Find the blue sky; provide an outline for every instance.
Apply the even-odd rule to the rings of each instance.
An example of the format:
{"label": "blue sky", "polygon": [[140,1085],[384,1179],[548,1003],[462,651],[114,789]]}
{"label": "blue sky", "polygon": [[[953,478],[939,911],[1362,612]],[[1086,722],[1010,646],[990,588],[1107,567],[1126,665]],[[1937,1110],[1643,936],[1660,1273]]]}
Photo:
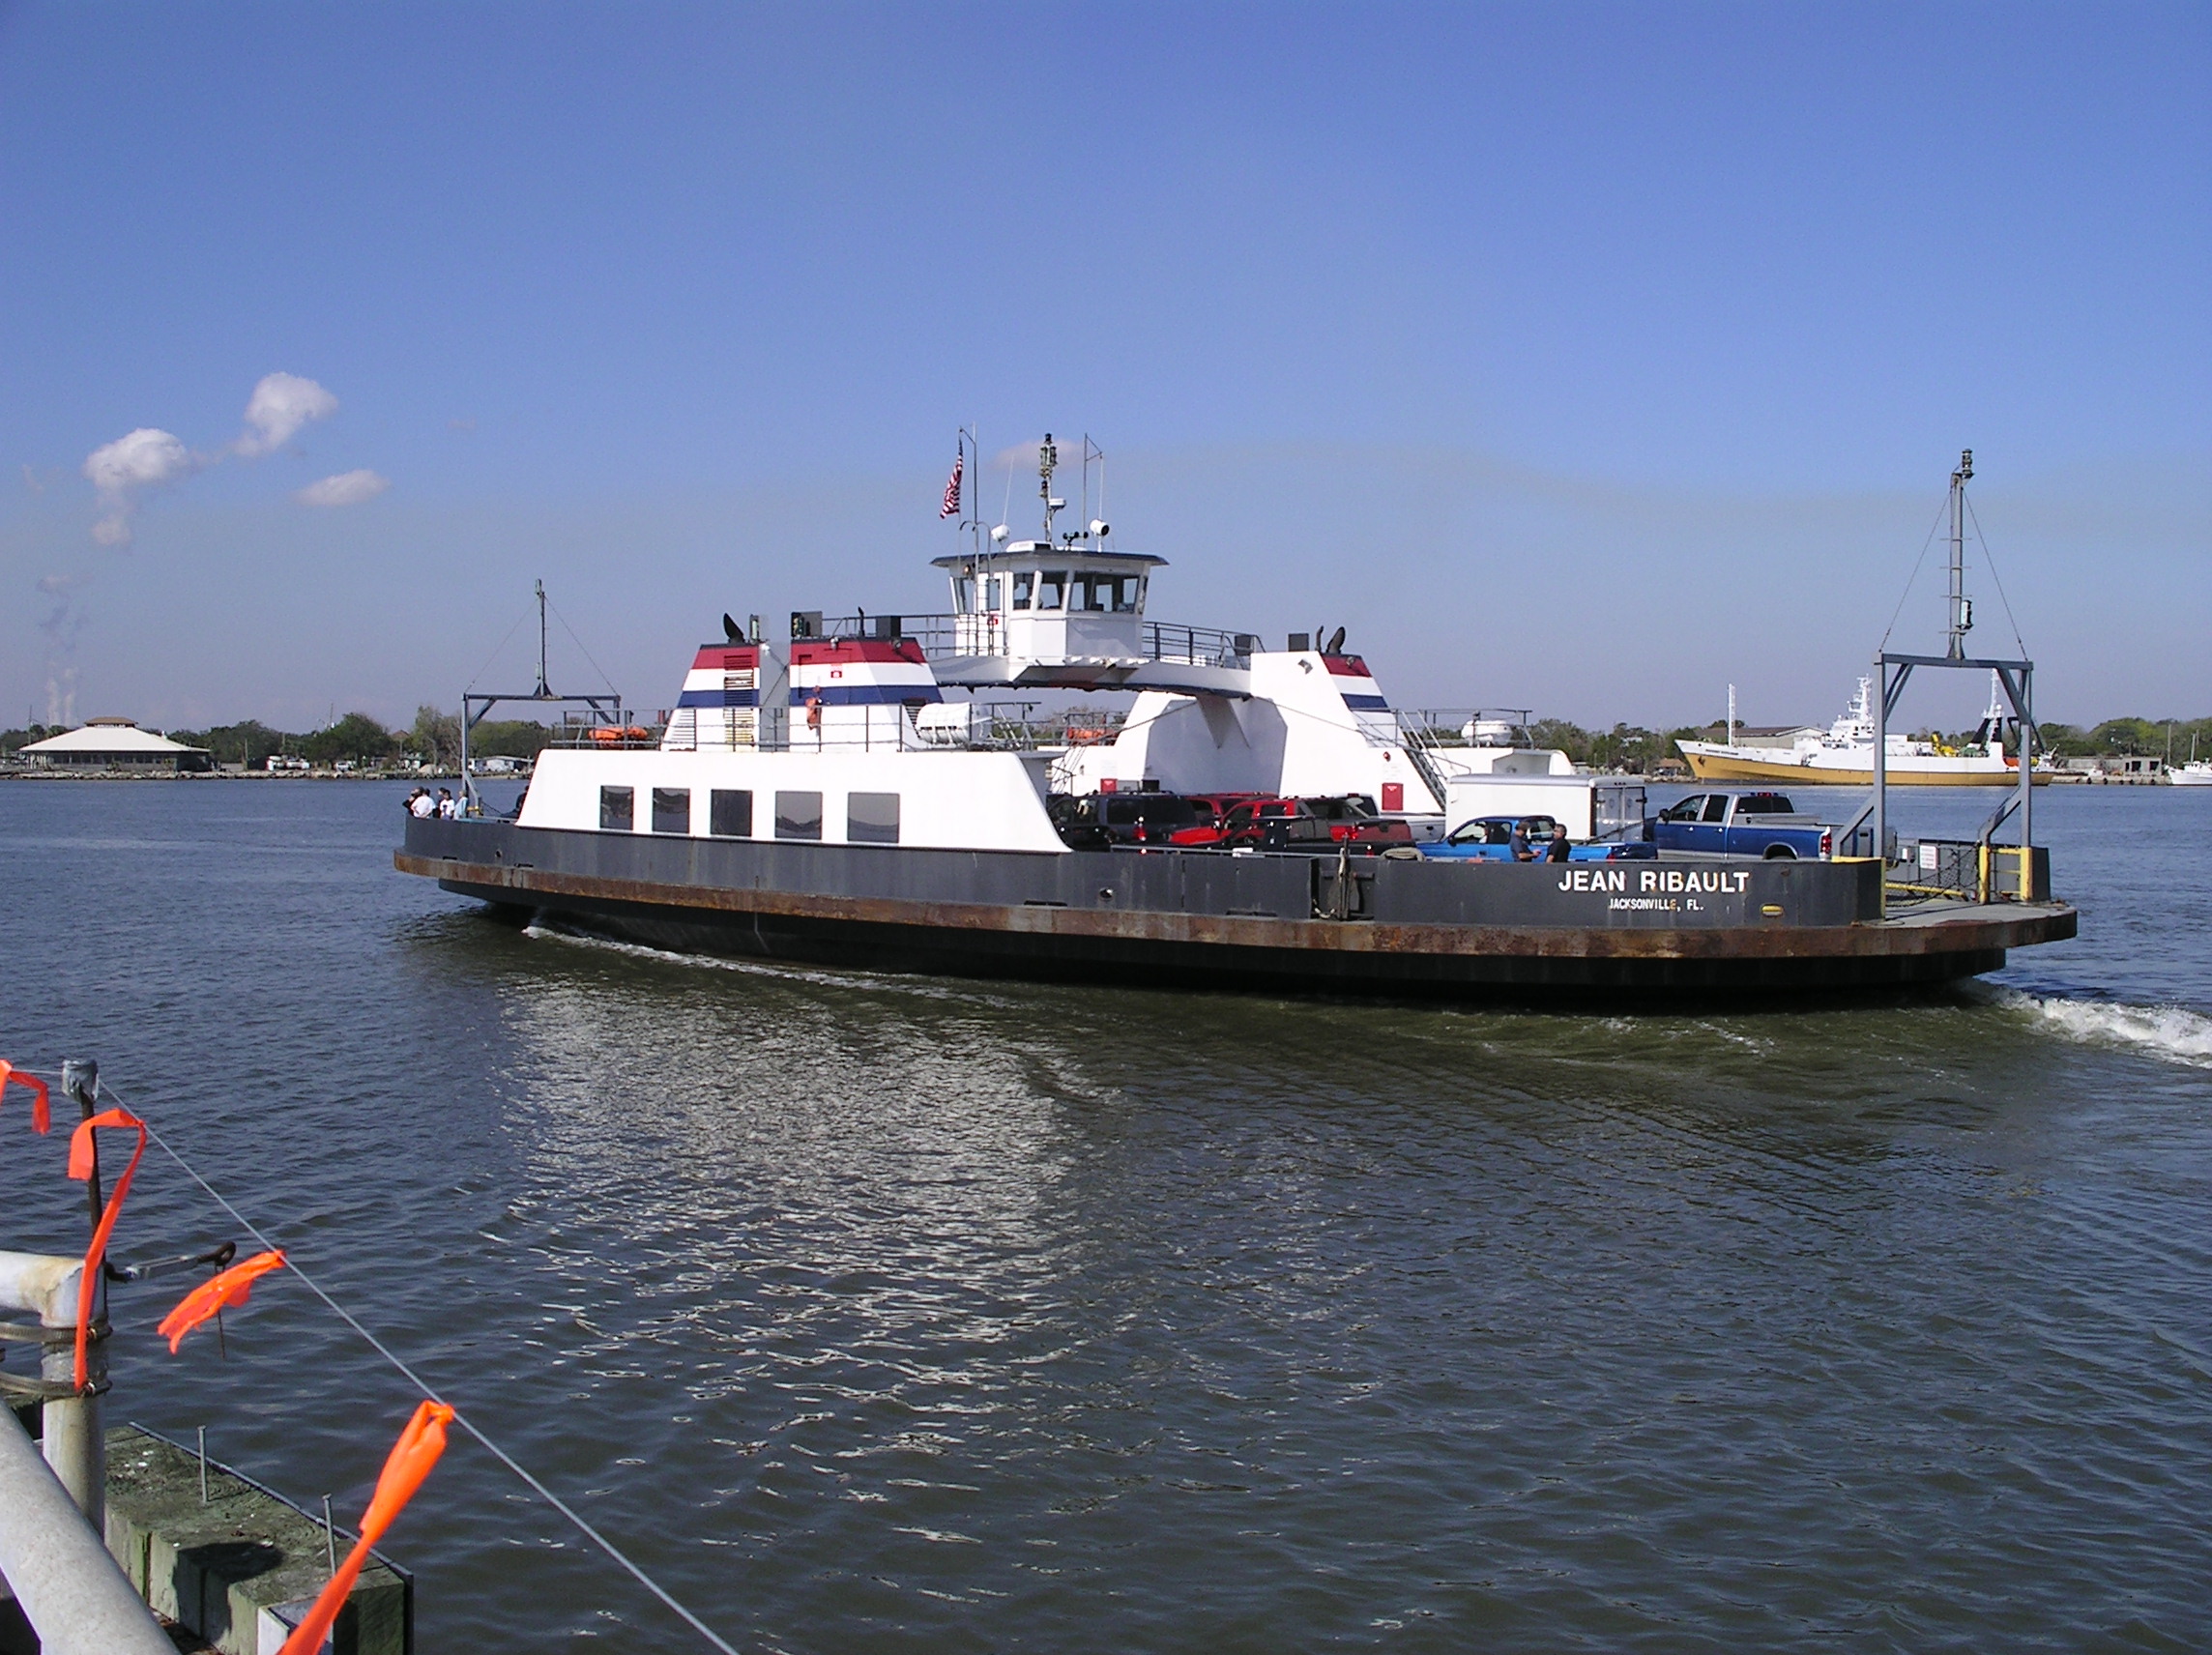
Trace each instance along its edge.
{"label": "blue sky", "polygon": [[[1963,445],[1977,450],[1976,508],[2052,717],[2212,711],[2212,444],[2206,284],[2212,196],[2212,12],[2202,7],[904,7],[15,5],[0,9],[0,710],[192,723],[252,715],[298,728],[353,706],[402,722],[422,700],[452,704],[543,577],[597,663],[638,704],[663,704],[722,612],[943,608],[929,558],[955,549],[934,508],[963,421],[997,454],[1050,429],[1106,449],[1120,543],[1167,556],[1157,616],[1274,632],[1345,623],[1400,705],[1516,705],[1588,721],[1704,718],[1737,682],[1749,718],[1831,716],[1891,617]],[[160,482],[100,496],[87,460],[141,428],[174,436]],[[314,397],[249,423],[248,396],[276,372],[322,389]],[[1931,642],[1941,609],[1925,569],[1897,641]],[[2012,643],[1990,573],[1974,568],[1985,648]],[[1964,684],[1913,711],[1954,720],[1983,693]]]}

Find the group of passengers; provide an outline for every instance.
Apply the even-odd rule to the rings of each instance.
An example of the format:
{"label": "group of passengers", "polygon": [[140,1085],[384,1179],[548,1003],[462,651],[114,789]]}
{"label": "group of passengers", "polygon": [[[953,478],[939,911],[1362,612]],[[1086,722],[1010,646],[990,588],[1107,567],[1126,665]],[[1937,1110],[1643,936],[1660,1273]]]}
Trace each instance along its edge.
{"label": "group of passengers", "polygon": [[449,788],[439,788],[434,798],[424,787],[416,787],[403,803],[408,815],[414,818],[454,820],[460,815],[459,802]]}
{"label": "group of passengers", "polygon": [[1555,823],[1550,839],[1540,848],[1532,844],[1528,836],[1527,821],[1514,823],[1508,842],[1510,854],[1514,860],[1524,862],[1547,861],[1565,862],[1569,860],[1570,846],[1564,826]]}

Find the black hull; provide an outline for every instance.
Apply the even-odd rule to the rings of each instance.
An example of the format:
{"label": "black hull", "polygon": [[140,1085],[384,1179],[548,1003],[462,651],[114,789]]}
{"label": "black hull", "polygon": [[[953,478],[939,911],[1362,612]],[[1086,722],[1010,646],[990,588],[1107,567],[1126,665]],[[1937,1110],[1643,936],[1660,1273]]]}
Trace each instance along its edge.
{"label": "black hull", "polygon": [[[1371,861],[1342,880],[1332,858],[1082,853],[1058,857],[684,840],[633,834],[551,832],[480,823],[414,823],[395,865],[495,907],[660,948],[878,971],[1296,993],[1529,1000],[1743,999],[1892,993],[1940,985],[2001,968],[2008,948],[2074,935],[2074,911],[2057,904],[2011,904],[1882,920],[1874,864],[1760,864],[1660,914],[1560,888],[1561,869]],[[1625,864],[1632,890],[1648,864]]]}

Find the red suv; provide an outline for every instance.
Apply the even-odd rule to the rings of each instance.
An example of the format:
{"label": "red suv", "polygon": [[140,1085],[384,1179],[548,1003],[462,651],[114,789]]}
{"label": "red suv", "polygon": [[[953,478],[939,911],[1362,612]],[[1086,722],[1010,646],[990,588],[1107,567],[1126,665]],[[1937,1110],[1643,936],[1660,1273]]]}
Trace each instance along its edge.
{"label": "red suv", "polygon": [[1174,833],[1171,843],[1187,848],[1302,850],[1349,844],[1361,854],[1373,854],[1393,845],[1412,843],[1411,828],[1403,820],[1380,817],[1366,796],[1352,795],[1329,798],[1256,798],[1234,805],[1216,828],[1197,826]]}
{"label": "red suv", "polygon": [[1208,795],[1183,795],[1197,813],[1197,820],[1192,827],[1221,828],[1232,810],[1244,802],[1259,799],[1266,796],[1247,792],[1233,792]]}

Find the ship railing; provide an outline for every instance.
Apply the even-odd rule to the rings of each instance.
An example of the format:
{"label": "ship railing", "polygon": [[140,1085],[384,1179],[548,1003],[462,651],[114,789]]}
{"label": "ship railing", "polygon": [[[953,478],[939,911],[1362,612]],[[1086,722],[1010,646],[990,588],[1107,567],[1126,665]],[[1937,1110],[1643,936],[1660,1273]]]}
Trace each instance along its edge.
{"label": "ship railing", "polygon": [[631,710],[620,719],[597,716],[565,715],[561,723],[551,727],[546,745],[550,747],[599,750],[635,750],[658,747],[672,714],[667,709],[648,714],[642,710]]}
{"label": "ship railing", "polygon": [[1446,776],[1465,771],[1466,766],[1453,758],[1453,751],[1482,746],[1533,747],[1533,740],[1528,729],[1529,711],[1475,709],[1399,709],[1392,714],[1397,741],[1441,806],[1446,802]]}
{"label": "ship railing", "polygon": [[1895,854],[1884,883],[1891,896],[1980,904],[2051,900],[2049,848],[1992,843],[1988,838],[1973,840],[1897,840],[1892,833]]}
{"label": "ship railing", "polygon": [[1402,745],[1429,750],[1475,747],[1532,747],[1536,744],[1529,727],[1532,712],[1526,709],[1459,708],[1455,709],[1400,709],[1395,713]]}
{"label": "ship railing", "polygon": [[[984,616],[863,614],[803,618],[805,638],[838,641],[917,642],[926,659],[937,660],[1004,651],[1004,625]],[[1138,651],[1140,657],[1168,664],[1244,667],[1260,646],[1259,635],[1247,631],[1147,621],[1138,626]],[[1089,611],[1067,611],[1068,619],[1097,618]]]}
{"label": "ship railing", "polygon": [[664,740],[655,730],[643,740],[635,729],[597,735],[582,725],[574,735],[559,736],[549,744],[605,750],[657,744],[676,751],[729,750],[792,751],[1031,751],[1094,744],[1112,740],[1121,728],[1124,715],[1080,705],[1038,718],[1036,701],[978,701],[842,706],[821,709],[820,722],[810,724],[802,708],[759,726],[733,724],[703,734],[689,712],[674,713]]}
{"label": "ship railing", "polygon": [[808,617],[808,630],[800,634],[796,617],[794,642],[810,640],[896,642],[910,640],[920,644],[925,657],[935,659],[954,654],[955,615],[901,615],[858,613],[851,616]]}
{"label": "ship railing", "polygon": [[1171,664],[1246,667],[1259,647],[1259,637],[1254,633],[1163,623],[1146,623],[1141,629],[1141,638],[1148,659]]}

